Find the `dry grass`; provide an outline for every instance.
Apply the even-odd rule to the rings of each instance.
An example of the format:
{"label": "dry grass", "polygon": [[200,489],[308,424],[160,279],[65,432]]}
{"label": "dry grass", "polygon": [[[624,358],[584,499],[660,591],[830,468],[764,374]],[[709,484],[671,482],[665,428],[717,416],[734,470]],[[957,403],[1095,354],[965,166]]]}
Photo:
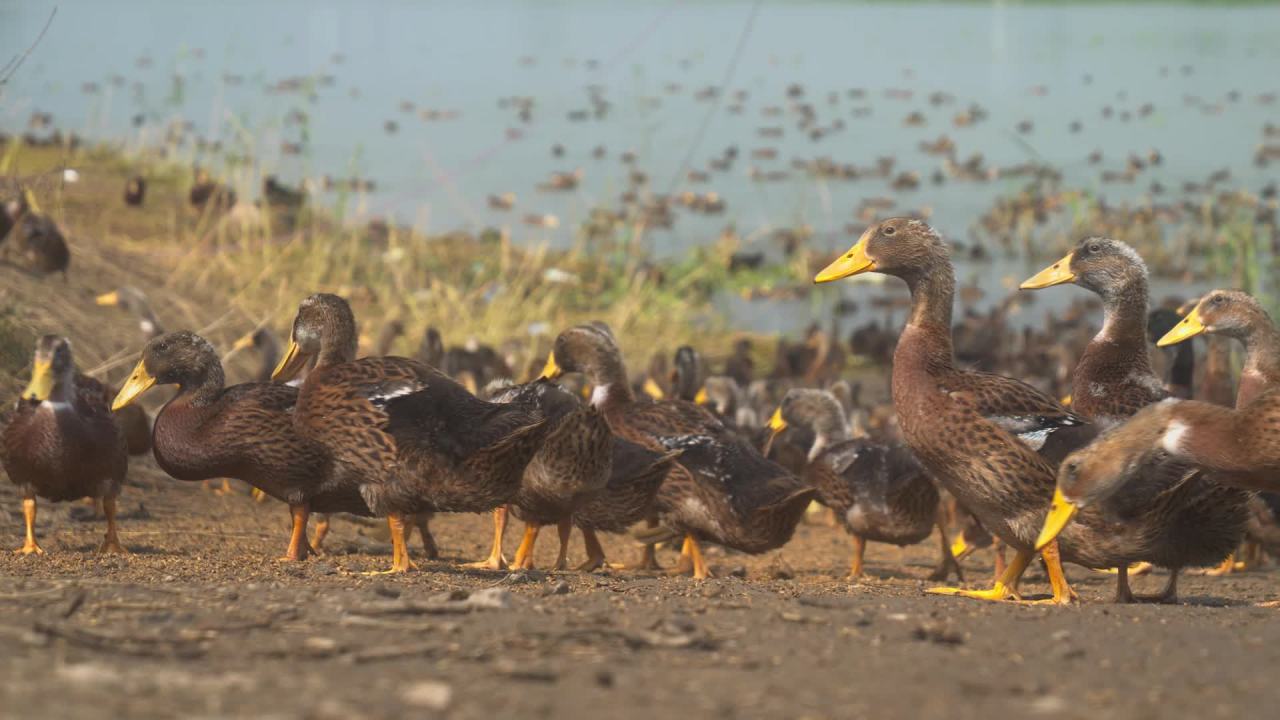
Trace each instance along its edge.
{"label": "dry grass", "polygon": [[[694,343],[711,358],[727,353],[734,337],[711,307],[711,293],[722,284],[731,244],[698,251],[697,260],[654,267],[635,249],[643,246],[643,225],[620,223],[609,237],[583,232],[573,250],[555,252],[543,246],[521,247],[508,230],[426,237],[415,232],[351,221],[341,223],[321,210],[287,214],[243,203],[227,214],[197,213],[185,203],[191,180],[188,170],[153,160],[133,160],[110,150],[7,146],[0,164],[10,178],[34,189],[43,210],[53,216],[65,230],[73,252],[71,280],[32,277],[13,267],[0,267],[14,282],[0,294],[0,369],[13,378],[15,358],[25,360],[33,336],[41,332],[61,332],[74,338],[81,365],[119,377],[142,343],[134,321],[119,310],[94,306],[92,296],[129,283],[144,290],[166,329],[194,328],[222,345],[261,323],[284,332],[302,296],[317,291],[336,292],[350,299],[369,340],[388,320],[398,319],[407,330],[392,351],[411,354],[428,325],[438,327],[449,344],[472,339],[506,347],[522,365],[544,355],[555,332],[571,324],[599,319],[613,326],[635,368],[654,352],[671,353],[680,343]],[[146,207],[127,208],[122,201],[123,184],[136,172],[148,178]],[[74,185],[61,182],[61,167],[75,167],[81,178]],[[256,179],[240,177],[236,187],[256,186]],[[759,343],[761,354],[771,352],[770,342]]]}

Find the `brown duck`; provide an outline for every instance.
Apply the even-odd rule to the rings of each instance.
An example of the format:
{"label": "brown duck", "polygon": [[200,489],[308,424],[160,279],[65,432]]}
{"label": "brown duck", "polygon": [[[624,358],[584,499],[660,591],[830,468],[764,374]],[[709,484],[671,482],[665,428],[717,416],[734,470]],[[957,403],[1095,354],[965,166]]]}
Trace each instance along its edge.
{"label": "brown duck", "polygon": [[941,543],[942,563],[930,579],[945,580],[951,570],[959,571],[941,524],[939,493],[933,482],[924,472],[908,448],[900,445],[888,445],[853,436],[839,401],[829,392],[811,389],[791,389],[784,397],[769,424],[775,435],[794,425],[811,431],[813,439],[799,468],[786,465],[817,489],[817,501],[832,509],[853,539],[854,553],[848,578],[855,579],[863,575],[863,559],[867,541],[905,546],[922,542],[937,526]]}
{"label": "brown duck", "polygon": [[32,378],[0,431],[0,463],[22,494],[26,535],[24,545],[15,552],[26,555],[44,553],[35,536],[37,497],[57,502],[89,497],[101,501],[108,525],[100,553],[126,553],[119,540],[116,520],[117,499],[129,465],[125,440],[110,411],[108,390],[102,384],[76,371],[70,343],[64,338],[48,334],[39,339],[34,353]]}
{"label": "brown duck", "polygon": [[292,422],[300,435],[319,446],[330,465],[326,482],[357,488],[375,515],[387,517],[393,544],[392,572],[405,572],[414,566],[405,544],[405,518],[421,512],[485,512],[510,501],[519,488],[523,472],[544,438],[547,428],[521,408],[481,401],[445,375],[416,361],[398,357],[365,358],[347,361],[355,352],[357,336],[354,318],[346,301],[332,294],[315,294],[301,302],[286,353],[275,373],[276,380],[289,380],[314,358],[316,364],[301,386]]}
{"label": "brown duck", "polygon": [[253,382],[225,387],[223,368],[212,345],[196,334],[182,330],[157,337],[146,344],[141,359],[112,405],[117,408],[124,407],[155,385],[178,385],[178,392],[158,413],[154,426],[154,452],[158,465],[175,479],[191,481],[213,478],[237,478],[289,505],[293,525],[289,546],[282,560],[304,560],[314,551],[306,536],[310,513],[344,512],[368,516],[371,512],[355,487],[330,481],[323,451],[294,430],[291,419],[297,401],[298,389],[282,384]]}
{"label": "brown duck", "polygon": [[[691,562],[695,579],[710,576],[699,543],[709,541],[752,554],[775,549],[789,540],[815,492],[735,436],[701,406],[684,401],[637,402],[617,343],[607,326],[597,323],[577,326],[558,335],[543,375],[551,380],[566,372],[582,372],[593,385],[591,404],[602,412],[614,433],[659,453],[678,451],[682,453],[659,490],[652,519],[662,528],[649,535],[651,540],[684,536],[684,552]],[[651,549],[646,549],[645,565],[652,560]]]}
{"label": "brown duck", "polygon": [[[1093,237],[1082,240],[1070,254],[1022,284],[1023,288],[1040,288],[1071,282],[1095,292],[1101,297],[1104,315],[1103,329],[1088,343],[1073,373],[1073,409],[1103,429],[1127,418],[1145,406],[1169,396],[1163,381],[1152,371],[1148,347],[1148,272],[1142,259],[1128,244],[1107,238]],[[1134,549],[1145,545],[1149,556],[1142,559],[1171,569],[1164,592],[1147,599],[1175,602],[1178,573],[1183,566],[1213,564],[1228,556],[1234,545],[1229,538],[1243,535],[1248,516],[1249,494],[1221,486],[1186,463],[1154,464],[1141,483],[1134,483],[1104,502],[1104,515],[1125,520],[1126,532],[1134,541]],[[1127,564],[1117,570],[1117,600],[1128,602],[1136,599],[1129,588]],[[1211,557],[1225,544],[1218,559]]]}
{"label": "brown duck", "polygon": [[[927,223],[909,218],[891,218],[868,228],[855,245],[814,277],[820,283],[872,271],[903,278],[911,293],[912,308],[894,354],[892,392],[903,436],[921,463],[989,531],[1009,544],[1017,554],[990,591],[971,591],[940,587],[936,592],[997,600],[1017,597],[1016,584],[1033,556],[1037,531],[1053,493],[1054,471],[1052,463],[1033,449],[1055,441],[1052,436],[1083,422],[1050,398],[1027,384],[1002,376],[956,368],[951,336],[955,279],[947,245]],[[1078,522],[1059,542],[1046,543],[1041,549],[1053,590],[1052,602],[1063,603],[1075,598],[1061,569],[1061,558],[1075,559],[1096,533],[1093,526]]]}

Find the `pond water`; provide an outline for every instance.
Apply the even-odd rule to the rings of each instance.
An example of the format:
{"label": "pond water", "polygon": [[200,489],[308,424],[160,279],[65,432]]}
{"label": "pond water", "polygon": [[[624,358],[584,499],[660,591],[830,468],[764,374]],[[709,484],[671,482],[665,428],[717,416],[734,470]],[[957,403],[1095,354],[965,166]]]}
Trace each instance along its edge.
{"label": "pond water", "polygon": [[[918,144],[948,134],[961,158],[982,152],[989,168],[1038,161],[1063,171],[1066,185],[1097,188],[1116,201],[1138,197],[1155,178],[1173,191],[1220,168],[1231,168],[1233,185],[1256,188],[1274,176],[1250,163],[1265,122],[1280,122],[1280,105],[1266,102],[1280,87],[1280,8],[1265,5],[1211,6],[1148,3],[1034,5],[825,2],[408,2],[364,3],[333,0],[197,3],[150,0],[58,0],[59,11],[46,37],[0,95],[0,131],[23,132],[33,111],[51,112],[57,127],[131,146],[162,143],[170,122],[190,122],[192,134],[258,159],[259,169],[290,179],[361,176],[377,183],[352,216],[387,215],[429,231],[511,225],[517,241],[565,244],[590,207],[615,203],[634,169],[645,172],[650,192],[715,191],[728,205],[721,216],[681,213],[673,228],[647,234],[655,252],[667,255],[714,239],[727,222],[763,245],[770,230],[806,223],[816,230],[810,242],[826,250],[847,247],[854,210],[866,197],[893,196],[902,210],[928,208],[936,227],[962,238],[994,197],[1024,184],[1025,178],[932,185],[928,179],[943,160],[919,151]],[[924,179],[918,191],[894,191],[886,179],[820,180],[791,168],[792,160],[823,157],[868,168],[884,155],[896,158],[895,173],[914,170]],[[0,1],[0,47],[16,53],[38,35],[54,3],[37,0]],[[1098,185],[1100,169],[1122,170],[1128,154],[1159,150],[1164,164],[1131,185]],[[537,190],[552,171],[577,171],[582,182],[570,193]],[[1037,268],[1016,262],[961,269],[961,276],[1017,275]],[[799,130],[793,100],[811,104],[822,139]],[[219,167],[224,159],[185,144],[180,159]],[[989,113],[982,122],[958,128],[951,118],[975,104]],[[559,229],[525,227],[520,217],[548,213],[560,218]],[[741,151],[730,171],[707,170],[729,145]],[[486,197],[515,192],[513,211],[492,210]],[[532,98],[527,118],[501,98]],[[769,183],[752,179],[757,172],[790,172]],[[709,171],[705,184],[688,180],[689,169]],[[724,86],[718,102],[698,91]],[[936,91],[955,99],[939,105],[929,102]],[[619,161],[624,150],[636,154],[634,167]],[[776,159],[754,158],[754,150],[776,151]],[[780,137],[762,137],[761,128],[782,128]],[[919,126],[903,124],[913,111],[923,116]],[[597,119],[592,100],[609,108]],[[1101,150],[1101,166],[1086,159]]]}

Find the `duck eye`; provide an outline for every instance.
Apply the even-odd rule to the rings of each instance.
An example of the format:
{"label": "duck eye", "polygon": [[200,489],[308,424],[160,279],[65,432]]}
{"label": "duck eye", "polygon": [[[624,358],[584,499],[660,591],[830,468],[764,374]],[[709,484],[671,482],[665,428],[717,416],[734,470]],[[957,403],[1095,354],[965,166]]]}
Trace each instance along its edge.
{"label": "duck eye", "polygon": [[1221,305],[1226,301],[1222,296],[1214,296],[1210,301],[1211,304],[1216,306]]}
{"label": "duck eye", "polygon": [[888,236],[894,235],[896,231],[893,226],[887,226],[882,229],[882,234]]}
{"label": "duck eye", "polygon": [[1090,243],[1086,249],[1088,253],[1098,253],[1100,250],[1100,245],[1096,243]]}

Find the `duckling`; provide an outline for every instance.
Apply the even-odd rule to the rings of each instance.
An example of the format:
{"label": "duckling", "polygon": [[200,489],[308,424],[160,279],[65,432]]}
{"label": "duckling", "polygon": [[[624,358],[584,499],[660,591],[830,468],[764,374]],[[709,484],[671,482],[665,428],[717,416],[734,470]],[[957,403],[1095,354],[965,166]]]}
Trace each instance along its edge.
{"label": "duckling", "polygon": [[534,419],[519,407],[484,402],[437,370],[405,358],[389,357],[346,360],[354,355],[357,338],[354,317],[346,301],[335,295],[319,293],[304,299],[300,305],[286,353],[275,373],[276,381],[291,379],[314,357],[315,367],[302,383],[292,422],[299,435],[322,449],[321,456],[331,464],[325,481],[358,491],[374,515],[387,517],[393,545],[392,573],[401,573],[415,567],[405,544],[405,518],[421,512],[485,512],[510,501],[520,487],[523,471],[547,435],[546,422]]}
{"label": "duckling", "polygon": [[116,521],[117,499],[129,465],[125,438],[111,415],[108,390],[98,382],[77,372],[69,340],[55,335],[40,337],[34,352],[32,378],[0,431],[0,464],[23,495],[23,510],[26,532],[24,545],[15,552],[25,555],[44,553],[35,536],[37,497],[57,502],[87,497],[100,500],[108,525],[99,553],[127,553],[120,543]]}
{"label": "duckling", "polygon": [[[572,327],[558,335],[542,376],[552,380],[567,372],[582,372],[593,385],[591,404],[600,410],[614,433],[659,453],[683,451],[659,490],[652,519],[655,526],[641,539],[655,542],[683,535],[696,580],[710,576],[699,542],[707,540],[749,553],[759,553],[778,547],[789,540],[814,492],[781,467],[764,459],[753,447],[734,437],[720,422],[696,404],[677,400],[637,402],[615,339],[603,322]],[[652,550],[650,545],[641,564],[652,566]]]}
{"label": "duckling", "polygon": [[135,175],[127,181],[124,192],[124,201],[126,205],[133,207],[140,207],[144,204],[146,189],[146,179],[139,175]]}
{"label": "duckling", "polygon": [[818,502],[832,509],[853,538],[854,553],[848,578],[857,579],[863,575],[863,558],[867,540],[904,546],[925,540],[937,526],[941,540],[942,564],[929,579],[945,580],[951,569],[960,572],[942,528],[938,490],[906,447],[878,444],[866,438],[855,438],[837,399],[827,391],[808,389],[791,389],[785,396],[769,423],[774,436],[791,426],[800,426],[812,432],[813,439],[801,468],[790,468],[816,488]]}
{"label": "duckling", "polygon": [[132,286],[124,286],[116,290],[97,296],[95,301],[98,306],[118,307],[133,314],[138,318],[140,331],[142,332],[144,341],[150,340],[163,334],[165,330],[156,317],[144,293],[139,289]]}

